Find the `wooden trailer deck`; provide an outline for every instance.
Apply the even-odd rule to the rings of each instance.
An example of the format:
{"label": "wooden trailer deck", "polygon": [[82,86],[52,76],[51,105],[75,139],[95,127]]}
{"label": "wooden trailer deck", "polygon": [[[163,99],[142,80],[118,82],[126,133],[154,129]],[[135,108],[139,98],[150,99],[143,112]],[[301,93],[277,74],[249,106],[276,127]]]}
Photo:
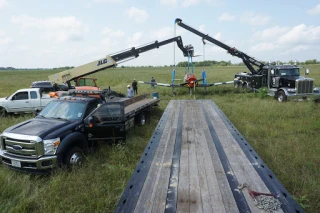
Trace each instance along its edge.
{"label": "wooden trailer deck", "polygon": [[239,212],[266,212],[255,205],[246,188],[239,190],[237,185],[246,183],[254,191],[274,194],[281,203],[281,208],[275,212],[304,212],[278,180],[273,173],[257,154],[249,144],[222,112],[211,100],[179,100],[170,101],[153,134],[133,174],[116,207],[115,212],[195,212],[224,212],[228,213]]}

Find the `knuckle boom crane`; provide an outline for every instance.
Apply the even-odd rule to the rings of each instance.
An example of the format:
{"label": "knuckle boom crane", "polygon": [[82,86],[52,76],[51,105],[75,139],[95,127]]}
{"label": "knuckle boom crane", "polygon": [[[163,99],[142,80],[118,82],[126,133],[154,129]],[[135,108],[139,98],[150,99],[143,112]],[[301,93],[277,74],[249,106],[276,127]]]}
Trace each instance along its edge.
{"label": "knuckle boom crane", "polygon": [[[278,99],[279,102],[283,102],[289,99],[309,99],[320,100],[320,90],[314,86],[314,79],[300,76],[300,67],[296,65],[280,65],[261,62],[237,49],[229,46],[187,25],[183,23],[181,19],[177,18],[175,21],[176,24],[185,29],[199,36],[204,40],[206,40],[228,51],[228,53],[241,59],[246,66],[250,71],[250,73],[244,72],[235,74],[234,86],[255,91],[256,90],[263,87],[268,88],[268,95],[272,96]],[[309,71],[305,72],[309,74]]]}
{"label": "knuckle boom crane", "polygon": [[184,56],[188,58],[188,54],[193,55],[194,50],[192,45],[183,46],[183,42],[181,36],[177,36],[160,42],[156,41],[152,43],[147,44],[137,48],[133,47],[130,49],[125,50],[114,54],[108,55],[105,57],[89,63],[67,70],[49,76],[49,81],[53,84],[67,84],[70,89],[71,87],[70,82],[79,78],[101,71],[109,68],[114,67],[119,63],[124,62],[131,59],[136,58],[140,55],[139,54],[159,47],[176,41],[178,47],[180,48]]}

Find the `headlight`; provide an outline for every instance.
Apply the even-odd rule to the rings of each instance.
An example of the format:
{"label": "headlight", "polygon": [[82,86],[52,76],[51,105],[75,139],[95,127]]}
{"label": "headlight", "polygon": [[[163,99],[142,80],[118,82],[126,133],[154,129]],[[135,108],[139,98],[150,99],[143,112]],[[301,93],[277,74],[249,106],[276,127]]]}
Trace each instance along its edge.
{"label": "headlight", "polygon": [[296,92],[296,89],[290,88],[288,88],[288,92]]}
{"label": "headlight", "polygon": [[58,136],[58,138],[46,140],[43,140],[44,148],[44,154],[47,155],[51,155],[55,154],[56,151],[58,146],[59,146],[60,142],[60,138]]}

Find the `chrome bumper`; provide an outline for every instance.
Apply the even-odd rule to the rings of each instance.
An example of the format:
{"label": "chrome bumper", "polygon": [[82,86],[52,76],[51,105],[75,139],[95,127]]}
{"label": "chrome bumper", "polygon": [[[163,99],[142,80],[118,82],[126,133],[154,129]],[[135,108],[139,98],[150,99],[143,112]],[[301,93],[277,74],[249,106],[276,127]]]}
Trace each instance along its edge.
{"label": "chrome bumper", "polygon": [[287,97],[288,100],[298,100],[302,99],[313,100],[319,100],[320,98],[320,93],[305,94],[301,94],[291,93],[288,92]]}
{"label": "chrome bumper", "polygon": [[[0,150],[0,156],[2,163],[14,168],[15,169],[20,170],[43,170],[55,168],[57,164],[57,156],[43,156],[37,159],[26,158],[22,158],[10,155],[6,151]],[[20,165],[20,167],[13,163],[13,161],[17,162],[21,162],[17,164]]]}

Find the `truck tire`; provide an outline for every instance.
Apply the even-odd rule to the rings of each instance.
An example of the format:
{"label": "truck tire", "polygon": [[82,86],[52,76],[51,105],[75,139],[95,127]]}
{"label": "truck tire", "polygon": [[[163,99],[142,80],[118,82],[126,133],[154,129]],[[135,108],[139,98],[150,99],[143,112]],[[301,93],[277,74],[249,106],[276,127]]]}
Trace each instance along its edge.
{"label": "truck tire", "polygon": [[63,162],[65,166],[70,167],[74,166],[78,166],[82,164],[84,160],[84,155],[82,149],[76,146],[74,147],[73,147],[68,151],[67,152],[64,158],[64,162]]}
{"label": "truck tire", "polygon": [[240,89],[240,82],[234,82],[234,88],[238,89],[239,87]]}
{"label": "truck tire", "polygon": [[145,113],[141,112],[143,113],[138,114],[137,119],[138,126],[139,125],[141,126],[145,125],[146,121],[146,117]]}
{"label": "truck tire", "polygon": [[251,89],[248,83],[246,83],[246,82],[242,84],[242,89],[244,92],[248,92],[252,90]]}
{"label": "truck tire", "polygon": [[8,113],[7,112],[5,108],[4,107],[0,107],[0,118],[6,117]]}
{"label": "truck tire", "polygon": [[287,101],[287,97],[284,91],[279,91],[277,96],[277,100],[280,102],[284,102]]}

